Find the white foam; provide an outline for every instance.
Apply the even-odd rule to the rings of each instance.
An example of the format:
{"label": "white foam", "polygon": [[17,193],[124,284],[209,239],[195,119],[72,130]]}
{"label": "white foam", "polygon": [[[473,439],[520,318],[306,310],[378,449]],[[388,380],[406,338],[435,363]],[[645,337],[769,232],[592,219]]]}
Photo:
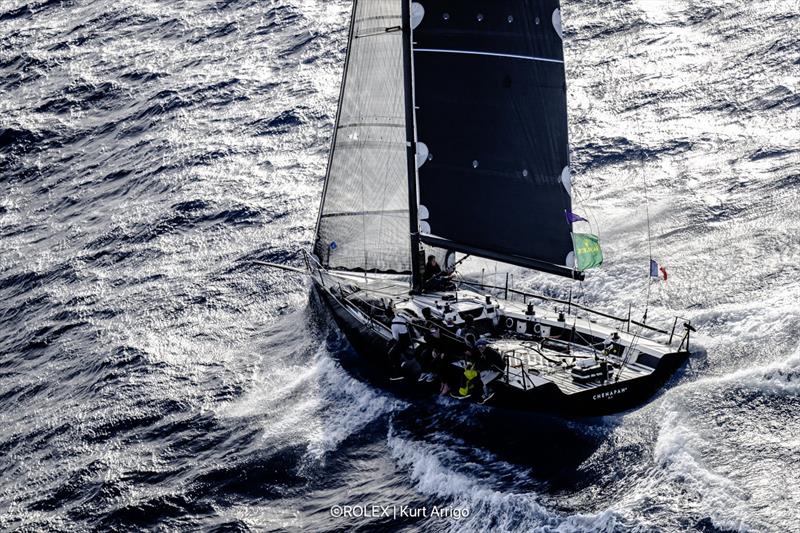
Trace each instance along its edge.
{"label": "white foam", "polygon": [[694,382],[689,386],[704,388],[708,387],[731,386],[756,389],[768,394],[800,394],[800,346],[787,358],[748,368],[743,368],[718,376],[707,377]]}
{"label": "white foam", "polygon": [[[619,515],[612,511],[605,511],[598,514],[579,514],[565,517],[541,504],[539,495],[532,492],[524,493],[508,492],[491,488],[492,482],[491,475],[483,472],[479,465],[467,463],[451,449],[402,438],[390,430],[388,444],[392,456],[401,468],[406,469],[416,489],[423,495],[448,499],[451,506],[469,509],[468,518],[447,523],[453,531],[551,531],[562,532],[613,531],[617,524]],[[492,457],[484,457],[493,472],[518,469]],[[459,471],[445,464],[461,465],[477,470],[477,474]]]}
{"label": "white foam", "polygon": [[[703,514],[707,515],[717,527],[738,531],[750,531],[760,529],[761,524],[755,523],[753,510],[748,500],[748,494],[736,481],[715,471],[713,467],[706,463],[704,449],[713,445],[713,436],[708,437],[677,413],[671,413],[666,418],[659,434],[654,451],[656,466],[666,478],[667,482],[683,493],[693,495],[687,500]],[[661,487],[659,492],[664,492],[664,480],[661,476],[657,476],[656,485]]]}
{"label": "white foam", "polygon": [[[800,347],[787,358],[751,368],[741,369],[719,376],[703,378],[672,390],[659,407],[661,423],[653,451],[654,465],[617,505],[621,513],[637,517],[655,501],[662,507],[688,515],[708,516],[716,527],[734,531],[761,531],[773,528],[767,521],[775,518],[763,513],[772,498],[784,492],[781,488],[763,488],[768,485],[769,459],[756,450],[741,449],[744,442],[757,447],[781,438],[781,433],[772,428],[747,426],[746,419],[734,427],[726,418],[722,421],[708,420],[699,404],[727,395],[726,390],[730,388],[755,389],[767,394],[797,394],[800,390]],[[752,456],[747,464],[729,460],[734,452],[745,457]],[[797,443],[782,442],[784,448],[792,449]],[[758,474],[763,466],[764,474]]]}
{"label": "white foam", "polygon": [[218,407],[215,412],[222,417],[263,417],[262,438],[271,441],[306,442],[309,459],[317,461],[351,435],[386,413],[404,408],[405,403],[374,388],[352,377],[334,361],[324,346],[320,346],[309,363],[303,364],[270,364],[268,368],[259,370],[253,378],[249,392],[241,398]]}
{"label": "white foam", "polygon": [[325,403],[325,408],[319,412],[319,428],[311,437],[308,450],[312,457],[321,458],[325,453],[334,449],[343,441],[358,430],[387,413],[405,408],[406,403],[375,389],[352,377],[330,358],[326,357],[320,360],[318,367],[322,386],[327,388],[329,398]]}

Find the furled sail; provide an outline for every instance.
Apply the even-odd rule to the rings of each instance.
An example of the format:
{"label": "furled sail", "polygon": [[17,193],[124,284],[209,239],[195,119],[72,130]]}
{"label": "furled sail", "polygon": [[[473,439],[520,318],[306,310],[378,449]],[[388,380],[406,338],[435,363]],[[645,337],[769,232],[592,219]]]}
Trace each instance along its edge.
{"label": "furled sail", "polygon": [[414,32],[414,72],[418,154],[427,154],[418,171],[420,204],[419,211],[421,239],[425,243],[563,275],[581,277],[575,268],[570,223],[564,212],[571,212],[565,73],[559,0],[458,0],[421,0]]}
{"label": "furled sail", "polygon": [[355,0],[353,9],[345,68],[333,141],[314,246],[314,253],[325,267],[340,269],[406,273],[410,271],[408,176],[406,138],[406,114],[404,80],[402,16],[402,0]]}

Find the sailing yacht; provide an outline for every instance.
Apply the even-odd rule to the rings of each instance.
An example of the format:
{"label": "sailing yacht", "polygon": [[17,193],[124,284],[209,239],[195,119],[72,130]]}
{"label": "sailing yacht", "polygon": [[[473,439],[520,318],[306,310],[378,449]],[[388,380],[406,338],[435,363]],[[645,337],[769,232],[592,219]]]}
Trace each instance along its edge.
{"label": "sailing yacht", "polygon": [[[691,325],[675,317],[671,329],[611,315],[565,300],[484,284],[459,277],[455,257],[475,256],[580,281],[587,270],[603,263],[596,236],[575,231],[572,211],[563,38],[559,0],[446,1],[354,0],[340,97],[313,248],[306,256],[306,268],[318,293],[349,340],[368,376],[391,389],[434,395],[450,390],[452,397],[495,407],[587,415],[609,413],[630,408],[648,399],[688,358]],[[429,358],[433,349],[439,365],[434,373],[421,360],[422,372],[403,372],[410,360]],[[433,254],[445,268],[444,273],[427,279],[423,275],[425,259]],[[400,344],[391,327],[399,318],[404,327]]]}

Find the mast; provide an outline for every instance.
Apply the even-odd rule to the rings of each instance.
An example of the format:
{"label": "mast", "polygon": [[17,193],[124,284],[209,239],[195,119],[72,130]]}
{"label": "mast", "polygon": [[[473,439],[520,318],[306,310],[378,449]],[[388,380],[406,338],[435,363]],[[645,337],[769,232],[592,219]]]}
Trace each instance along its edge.
{"label": "mast", "polygon": [[412,283],[412,292],[418,292],[422,290],[422,274],[420,256],[420,243],[418,213],[417,171],[414,96],[413,62],[412,51],[412,32],[410,10],[411,0],[402,0],[402,28],[405,112],[406,153],[407,159],[410,251],[411,255]]}

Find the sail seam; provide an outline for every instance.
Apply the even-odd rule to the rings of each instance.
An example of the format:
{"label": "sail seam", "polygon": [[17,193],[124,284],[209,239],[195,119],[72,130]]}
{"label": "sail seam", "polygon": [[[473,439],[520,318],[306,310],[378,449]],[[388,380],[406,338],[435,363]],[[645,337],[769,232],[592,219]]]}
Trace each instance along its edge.
{"label": "sail seam", "polygon": [[399,26],[395,26],[393,27],[379,28],[375,29],[371,29],[367,32],[354,35],[354,39],[376,36],[383,35],[390,35],[397,32],[403,29]]}
{"label": "sail seam", "polygon": [[500,57],[518,59],[530,60],[534,61],[547,62],[562,64],[565,63],[561,60],[553,59],[534,56],[530,56],[511,54],[488,52],[465,50],[441,49],[421,48],[415,48],[414,51],[419,52],[446,53],[457,54],[474,55]]}
{"label": "sail seam", "polygon": [[350,216],[377,215],[388,214],[407,214],[408,210],[393,209],[395,210],[376,210],[354,211],[346,212],[330,213],[326,213],[320,216],[323,218]]}
{"label": "sail seam", "polygon": [[355,127],[378,127],[399,128],[406,126],[403,124],[397,124],[382,122],[384,123],[373,123],[361,122],[352,123],[342,124],[338,126],[338,129],[350,128]]}

